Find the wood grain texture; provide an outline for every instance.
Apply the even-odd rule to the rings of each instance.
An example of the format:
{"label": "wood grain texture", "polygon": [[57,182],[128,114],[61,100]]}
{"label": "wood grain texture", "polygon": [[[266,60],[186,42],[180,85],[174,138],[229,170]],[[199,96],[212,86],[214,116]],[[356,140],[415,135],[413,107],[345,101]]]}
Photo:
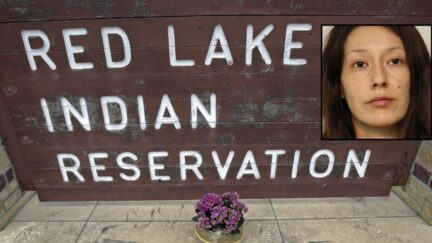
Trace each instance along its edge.
{"label": "wood grain texture", "polygon": [[20,147],[18,144],[18,139],[12,125],[11,119],[7,109],[7,106],[1,93],[0,96],[0,135],[2,139],[3,144],[13,165],[15,173],[21,189],[26,190],[35,190],[32,180],[33,176],[30,174],[26,165],[27,161],[24,160],[22,152]]}
{"label": "wood grain texture", "polygon": [[8,79],[2,80],[4,97],[9,106],[28,109],[35,108],[39,109],[40,97],[46,98],[49,106],[58,106],[58,97],[62,96],[70,99],[71,104],[78,104],[76,98],[81,97],[89,97],[89,101],[96,100],[105,95],[118,95],[133,100],[139,95],[143,96],[145,100],[160,100],[165,93],[173,100],[181,100],[190,99],[191,93],[203,98],[208,98],[210,93],[215,93],[219,99],[251,99],[251,97],[259,99],[281,99],[285,98],[292,99],[320,99],[320,74],[272,73],[266,73],[252,74],[248,73],[232,74],[221,73],[177,75],[143,76],[139,73],[127,73],[121,76],[111,76],[105,73],[101,73],[91,78],[69,79],[69,76],[62,77],[58,80],[47,78],[39,78],[34,81],[25,80],[15,81]]}
{"label": "wood grain texture", "polygon": [[[274,65],[266,65],[257,55],[253,65],[249,66],[245,64],[244,55],[244,47],[231,47],[231,51],[233,59],[233,65],[228,65],[225,59],[214,59],[211,65],[204,65],[208,47],[188,47],[178,48],[178,55],[188,56],[195,57],[196,65],[190,68],[184,67],[171,67],[169,63],[168,48],[156,48],[138,49],[132,50],[133,59],[129,65],[125,68],[119,69],[108,69],[103,60],[105,59],[103,50],[91,50],[82,54],[75,55],[77,62],[92,62],[95,69],[78,71],[70,68],[68,62],[66,52],[53,52],[50,56],[57,65],[57,69],[53,72],[41,58],[36,58],[38,69],[37,73],[31,70],[26,57],[25,53],[14,53],[0,54],[0,76],[5,77],[11,77],[11,81],[24,80],[30,81],[45,77],[63,81],[67,76],[70,81],[85,78],[89,80],[96,76],[96,73],[106,73],[105,75],[121,76],[127,73],[140,73],[141,76],[164,75],[179,75],[221,73],[229,74],[242,73],[260,74],[261,73],[288,73],[319,74],[320,64],[320,60],[317,55],[320,50],[320,46],[306,46],[302,49],[293,50],[291,58],[302,58],[308,60],[308,64],[299,66],[283,65],[283,47],[268,47],[269,52],[271,53]],[[113,52],[114,60],[122,60],[114,56],[120,52]]]}
{"label": "wood grain texture", "polygon": [[309,142],[320,140],[320,124],[315,122],[311,123],[279,122],[252,122],[248,123],[221,124],[213,129],[206,126],[200,126],[193,130],[189,124],[183,124],[182,129],[175,129],[173,125],[165,125],[159,130],[150,128],[143,131],[139,129],[127,129],[123,131],[114,132],[100,131],[87,132],[81,131],[76,131],[69,133],[60,132],[54,133],[50,133],[44,128],[23,128],[15,129],[21,144],[21,148],[49,148],[55,146],[56,148],[81,147],[93,148],[106,146],[111,147],[127,148],[128,146],[145,145],[150,145],[165,146],[169,144],[182,144],[207,146],[208,145],[263,144],[284,144],[296,141]]}
{"label": "wood grain texture", "polygon": [[[209,166],[203,166],[199,168],[204,179],[199,180],[193,172],[187,172],[185,181],[180,178],[180,169],[175,167],[167,167],[162,170],[158,170],[158,175],[170,176],[170,181],[151,181],[148,168],[140,168],[141,174],[137,180],[132,182],[123,180],[119,175],[121,173],[128,175],[134,175],[131,171],[115,168],[109,168],[98,171],[98,176],[108,176],[113,178],[113,181],[107,182],[94,182],[91,170],[88,168],[80,169],[80,173],[84,178],[86,182],[80,182],[71,172],[68,176],[70,181],[64,182],[62,177],[58,169],[39,169],[31,170],[31,173],[35,176],[34,183],[41,187],[58,187],[69,188],[80,187],[84,188],[109,187],[135,185],[139,186],[154,187],[181,186],[185,184],[214,186],[229,185],[235,186],[240,185],[248,185],[252,186],[261,185],[284,185],[318,183],[339,183],[343,182],[348,183],[380,182],[387,183],[393,181],[393,177],[398,170],[399,164],[378,164],[370,165],[370,173],[361,179],[356,172],[352,170],[349,177],[343,179],[343,175],[345,164],[335,164],[330,175],[324,178],[319,179],[312,177],[309,173],[309,165],[300,165],[298,169],[299,170],[296,178],[291,178],[292,165],[280,165],[277,167],[275,180],[270,178],[270,166],[266,165],[258,165],[258,170],[261,178],[257,179],[252,175],[243,175],[241,179],[236,178],[240,165],[232,165],[229,170],[225,179],[221,180],[216,168]],[[316,165],[316,171],[325,171],[327,166]]]}
{"label": "wood grain texture", "polygon": [[[143,145],[133,146],[131,145],[123,149],[116,147],[107,147],[89,148],[85,146],[79,147],[36,149],[23,149],[25,158],[28,162],[28,168],[33,169],[58,169],[59,165],[57,160],[56,155],[60,153],[70,153],[76,155],[81,162],[80,168],[90,168],[88,153],[103,152],[108,153],[109,157],[100,162],[108,168],[117,168],[116,157],[123,152],[130,152],[136,155],[138,159],[137,161],[128,160],[130,163],[140,167],[148,167],[148,153],[152,151],[166,151],[168,156],[157,160],[166,166],[179,167],[179,151],[196,151],[200,153],[204,163],[208,166],[214,166],[212,151],[216,151],[222,163],[225,163],[229,152],[233,150],[234,154],[232,164],[241,164],[247,151],[252,151],[255,159],[259,164],[266,165],[271,165],[271,155],[265,155],[265,150],[285,150],[286,154],[278,156],[278,165],[284,165],[293,164],[295,150],[300,151],[299,164],[309,165],[312,155],[322,149],[327,149],[333,152],[335,159],[335,164],[345,164],[349,150],[353,148],[362,162],[366,150],[372,150],[368,164],[400,164],[400,161],[405,158],[405,153],[403,149],[406,144],[401,142],[391,142],[385,145],[381,143],[367,142],[361,144],[353,142],[343,142],[336,143],[324,141],[315,143],[292,143],[279,145],[271,144],[266,145],[256,144],[225,145],[203,146],[194,145],[147,146]],[[373,150],[376,146],[380,146],[380,150]],[[395,151],[390,150],[395,147]]]}
{"label": "wood grain texture", "polygon": [[[18,2],[4,1],[0,4],[0,135],[4,138],[22,189],[36,189],[41,201],[58,200],[120,200],[195,199],[208,192],[239,191],[243,198],[364,196],[387,196],[392,185],[401,185],[405,183],[419,146],[420,141],[321,141],[321,25],[346,24],[432,24],[432,5],[425,1],[345,1],[175,1],[171,0],[149,1],[128,0],[122,1],[57,1],[35,0]],[[127,67],[119,69],[107,69],[100,28],[112,26],[121,27],[127,34],[130,41],[132,60]],[[49,36],[50,46],[49,57],[56,63],[57,69],[52,71],[40,57],[36,57],[37,72],[30,69],[21,36],[21,30],[40,29]],[[105,129],[102,117],[100,97],[109,95],[120,96],[128,107],[128,126],[122,131],[110,132]],[[60,101],[64,96],[77,108],[79,96],[86,98],[92,131],[85,131],[73,117],[74,132],[67,131]],[[256,48],[253,53],[252,65],[245,65],[246,29],[250,23],[254,28],[254,36],[270,24],[275,25],[273,30],[263,41],[272,59],[271,65],[266,65]],[[217,126],[213,130],[200,116],[197,129],[191,128],[191,95],[196,94],[208,108],[210,93],[217,95]],[[234,60],[233,65],[227,65],[225,60],[214,60],[208,67],[204,62],[214,29],[217,24],[222,26]],[[77,62],[93,62],[94,68],[90,70],[73,70],[69,67],[62,31],[67,28],[87,28],[87,35],[71,37],[73,45],[83,46],[85,52],[75,55]],[[292,49],[292,58],[305,58],[308,64],[299,66],[283,65],[286,26],[291,23],[310,23],[313,30],[294,32],[293,41],[303,42],[303,49]],[[335,164],[332,172],[328,177],[320,179],[312,177],[309,172],[310,159],[320,149],[328,149],[335,154]],[[70,182],[64,183],[56,157],[58,153],[73,153],[81,162],[80,171],[87,181],[79,183],[72,175]],[[199,180],[190,170],[185,181],[180,178],[179,151],[196,150],[204,157],[200,170],[205,180]],[[171,125],[164,125],[158,130],[153,127],[163,94],[168,94],[181,123],[181,129],[176,129]],[[349,178],[342,177],[349,149],[354,149],[362,159],[367,149],[372,151],[365,177],[359,178],[352,167]],[[115,159],[118,154],[127,151],[137,155],[138,159],[134,164],[141,170],[141,177],[135,182],[124,181],[118,174],[132,172],[119,168]],[[160,174],[171,176],[170,182],[150,181],[147,153],[151,151],[167,151],[170,156],[156,161],[166,166]],[[113,176],[113,182],[95,183],[87,155],[93,152],[107,152],[110,157],[97,162],[107,168],[98,174]],[[175,27],[177,59],[194,59],[194,67],[170,67],[167,32],[168,24]],[[261,177],[259,181],[249,174],[237,181],[236,176],[247,150],[253,151]],[[234,151],[235,155],[226,179],[221,181],[211,155],[211,151],[217,151],[223,163],[229,151]],[[288,153],[279,157],[276,178],[270,179],[271,157],[264,152],[270,149],[284,149]],[[139,126],[136,98],[139,94],[144,97],[147,128],[143,131]],[[47,130],[40,103],[41,97],[47,100],[54,127],[53,134]],[[123,59],[123,43],[114,35],[110,40],[114,60]],[[298,178],[290,178],[295,149],[301,151]],[[324,171],[327,163],[322,157],[317,165],[317,171]],[[36,38],[30,41],[33,48],[42,47],[42,41]]]}
{"label": "wood grain texture", "polygon": [[[80,20],[72,21],[66,20],[51,22],[31,22],[0,24],[0,35],[5,37],[0,39],[0,53],[17,52],[23,52],[24,48],[20,31],[37,29],[42,30],[50,39],[50,51],[66,50],[62,33],[62,29],[84,28],[88,31],[86,35],[70,37],[73,44],[83,46],[85,50],[103,49],[101,27],[119,27],[124,30],[128,37],[132,48],[168,47],[167,29],[169,24],[174,27],[176,47],[188,47],[209,46],[216,24],[222,26],[225,35],[229,46],[239,46],[244,47],[246,43],[246,30],[248,25],[252,25],[254,30],[254,37],[266,27],[271,24],[275,27],[264,39],[265,46],[284,46],[287,25],[295,23],[308,23],[312,25],[311,31],[294,31],[294,41],[301,42],[305,45],[321,45],[321,25],[348,24],[428,24],[432,23],[432,17],[428,16],[423,17],[415,16],[410,17],[386,16],[375,17],[353,16],[207,16],[203,17],[181,17],[154,18],[110,19]],[[114,49],[123,48],[123,44],[118,36],[110,36],[110,47]],[[43,42],[38,38],[30,39],[31,46],[35,48],[42,46]]]}
{"label": "wood grain texture", "polygon": [[231,185],[210,186],[206,185],[189,185],[160,187],[146,186],[133,186],[129,185],[126,187],[114,186],[116,187],[101,186],[90,188],[74,187],[76,188],[50,187],[37,187],[38,196],[41,201],[69,201],[96,200],[100,201],[109,200],[168,200],[191,199],[201,198],[207,192],[222,193],[229,191],[235,191],[240,192],[242,198],[268,198],[270,194],[272,198],[280,198],[301,197],[305,198],[312,197],[336,197],[389,196],[391,188],[391,182],[372,182],[346,183],[342,182],[332,183],[322,183],[315,181],[316,182],[286,185],[275,184],[271,185],[239,185],[235,186]]}
{"label": "wood grain texture", "polygon": [[[227,123],[233,124],[238,123],[267,122],[315,122],[320,120],[320,101],[316,98],[292,99],[276,98],[256,99],[252,102],[245,99],[225,99],[219,98],[217,101],[217,123],[221,125]],[[45,118],[42,114],[42,108],[33,106],[30,108],[24,106],[9,108],[13,123],[15,128],[46,128]],[[91,131],[105,131],[105,129],[100,101],[87,97],[87,104],[89,111]],[[171,99],[171,102],[179,119],[183,123],[183,127],[190,126],[191,114],[191,99]],[[140,121],[138,117],[138,110],[136,97],[127,99],[128,115],[127,129],[136,130],[140,130]],[[55,132],[67,131],[67,127],[65,121],[63,112],[59,102],[54,104],[51,101],[52,106],[49,107],[52,121],[55,125]],[[149,129],[154,129],[154,126],[160,105],[161,98],[153,100],[145,99],[146,119],[146,123]],[[73,120],[73,126],[75,131],[84,130],[79,122]],[[208,127],[207,121],[200,115],[198,121],[204,127]],[[120,114],[116,114],[113,119],[121,120]],[[73,107],[75,107],[80,111],[79,104]],[[203,102],[209,103],[207,97]]]}
{"label": "wood grain texture", "polygon": [[350,2],[342,1],[323,0],[318,2],[313,0],[299,1],[287,1],[281,0],[267,1],[263,0],[255,1],[239,1],[219,0],[215,1],[205,0],[183,0],[179,1],[165,0],[122,0],[107,1],[91,0],[82,0],[70,2],[65,0],[53,2],[48,0],[38,0],[34,1],[23,1],[18,3],[6,1],[0,7],[0,21],[4,22],[23,21],[41,21],[48,20],[81,19],[132,17],[156,17],[179,16],[200,16],[223,15],[343,15],[350,16],[354,15],[373,16],[429,16],[432,8],[427,0],[415,0],[411,1],[403,0],[393,0],[381,1],[367,0],[359,2],[355,1]]}
{"label": "wood grain texture", "polygon": [[[267,157],[267,161],[257,161],[257,169],[261,178],[257,179],[252,175],[243,175],[241,180],[236,179],[242,162],[232,162],[225,179],[235,184],[240,182],[244,184],[250,183],[255,184],[265,183],[269,181],[276,181],[286,183],[297,180],[302,183],[310,181],[331,181],[336,182],[353,180],[357,181],[388,180],[394,180],[400,170],[400,164],[396,162],[390,163],[373,163],[368,166],[367,172],[364,177],[360,178],[353,166],[349,178],[343,178],[345,163],[338,163],[334,165],[330,174],[324,178],[316,178],[311,176],[309,172],[309,164],[303,163],[299,164],[297,178],[292,178],[291,174],[293,168],[292,163],[288,164],[280,162],[276,167],[276,178],[270,178],[270,159]],[[135,181],[126,181],[120,177],[120,173],[131,176],[136,174],[132,171],[116,167],[108,167],[107,163],[110,159],[102,159],[97,161],[97,165],[104,165],[106,169],[98,170],[98,176],[108,176],[115,179],[111,182],[95,182],[88,161],[82,159],[79,172],[84,178],[86,182],[82,182],[72,173],[68,173],[69,182],[65,182],[61,175],[61,168],[38,168],[30,170],[35,179],[34,183],[45,184],[51,186],[59,185],[82,186],[115,185],[117,184],[122,185],[135,184],[144,182],[154,185],[161,184],[156,180],[151,180],[150,175],[151,166],[145,166],[137,165],[137,169],[141,171],[140,178]],[[198,169],[203,177],[203,180],[199,180],[193,171],[187,171],[185,181],[180,178],[181,169],[178,161],[175,166],[162,161],[156,164],[163,164],[166,168],[157,170],[157,175],[170,177],[170,181],[164,181],[164,184],[174,185],[189,184],[214,184],[223,183],[222,178],[218,173],[217,167],[210,161],[205,161]],[[321,162],[314,167],[317,172],[323,173],[328,167],[326,162]],[[190,164],[195,163],[192,158]]]}

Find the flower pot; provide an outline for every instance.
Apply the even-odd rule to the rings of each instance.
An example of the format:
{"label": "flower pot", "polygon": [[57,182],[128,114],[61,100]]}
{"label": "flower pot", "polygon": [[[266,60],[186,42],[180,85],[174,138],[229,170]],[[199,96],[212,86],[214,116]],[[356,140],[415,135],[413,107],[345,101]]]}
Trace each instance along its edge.
{"label": "flower pot", "polygon": [[211,231],[203,228],[196,224],[195,233],[198,239],[205,243],[237,243],[242,241],[243,237],[243,227],[242,225],[239,229],[240,233],[235,234],[233,235],[229,233],[223,233],[223,231]]}

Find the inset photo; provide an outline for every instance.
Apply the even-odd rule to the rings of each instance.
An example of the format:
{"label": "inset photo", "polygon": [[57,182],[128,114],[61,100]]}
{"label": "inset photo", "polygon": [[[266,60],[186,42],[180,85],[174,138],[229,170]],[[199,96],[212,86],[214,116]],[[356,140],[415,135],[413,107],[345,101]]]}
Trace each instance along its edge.
{"label": "inset photo", "polygon": [[348,140],[365,139],[401,139],[424,140],[432,139],[431,126],[431,26],[397,25],[322,25],[322,55],[321,59],[322,71],[321,95],[322,109],[322,139],[329,140],[344,139]]}

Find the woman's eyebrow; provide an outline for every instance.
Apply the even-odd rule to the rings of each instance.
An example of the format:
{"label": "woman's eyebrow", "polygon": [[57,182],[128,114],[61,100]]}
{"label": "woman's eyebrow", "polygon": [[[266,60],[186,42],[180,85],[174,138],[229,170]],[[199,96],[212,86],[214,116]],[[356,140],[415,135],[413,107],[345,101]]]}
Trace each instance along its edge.
{"label": "woman's eyebrow", "polygon": [[389,52],[397,50],[401,50],[404,51],[404,48],[399,46],[395,46],[393,47],[387,48],[386,51]]}
{"label": "woman's eyebrow", "polygon": [[[398,50],[402,50],[403,52],[404,48],[403,47],[397,46],[393,46],[385,49],[386,52],[390,52]],[[349,54],[354,52],[355,53],[363,53],[369,51],[366,49],[358,48],[360,49],[354,49],[346,53],[346,55],[350,55]]]}
{"label": "woman's eyebrow", "polygon": [[367,52],[367,50],[365,49],[355,49],[353,50],[352,50],[348,52],[347,51],[347,55],[353,52],[359,52],[357,53]]}

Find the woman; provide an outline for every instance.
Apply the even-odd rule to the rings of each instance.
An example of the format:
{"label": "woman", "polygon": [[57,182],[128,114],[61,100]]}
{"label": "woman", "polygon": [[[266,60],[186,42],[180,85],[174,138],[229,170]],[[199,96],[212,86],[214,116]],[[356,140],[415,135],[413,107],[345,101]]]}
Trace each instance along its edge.
{"label": "woman", "polygon": [[414,26],[335,26],[330,33],[327,44],[323,53],[323,125],[324,131],[322,136],[326,139],[431,139],[431,60],[424,41]]}

